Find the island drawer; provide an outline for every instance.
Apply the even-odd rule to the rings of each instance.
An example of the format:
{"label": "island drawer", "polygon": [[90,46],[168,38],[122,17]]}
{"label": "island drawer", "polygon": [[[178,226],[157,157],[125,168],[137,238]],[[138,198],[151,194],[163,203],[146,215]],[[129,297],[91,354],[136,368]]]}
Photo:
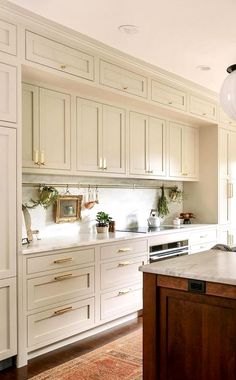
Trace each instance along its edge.
{"label": "island drawer", "polygon": [[77,250],[61,253],[41,256],[35,257],[27,258],[27,274],[33,274],[45,271],[69,267],[76,265],[80,265],[89,263],[93,263],[95,259],[95,251],[94,247],[89,249]]}
{"label": "island drawer", "polygon": [[133,256],[125,259],[117,260],[112,262],[106,263],[101,264],[101,288],[102,290],[115,287],[120,285],[125,284],[132,282],[138,282],[142,283],[142,274],[139,270],[139,267],[147,263],[147,254],[142,256]]}
{"label": "island drawer", "polygon": [[192,254],[200,252],[209,250],[210,249],[215,245],[215,241],[213,242],[208,242],[199,244],[191,245],[189,252],[189,254]]}
{"label": "island drawer", "polygon": [[50,305],[58,302],[65,301],[71,298],[83,296],[90,294],[94,292],[94,266],[86,268],[53,274],[46,276],[35,278],[30,279],[27,281],[28,308],[30,310],[41,307]]}
{"label": "island drawer", "polygon": [[28,316],[27,322],[28,328],[28,346],[38,348],[68,337],[86,330],[94,326],[94,298],[90,298],[83,300],[66,304],[62,306],[42,312]]}
{"label": "island drawer", "polygon": [[189,242],[190,245],[195,244],[200,244],[203,242],[215,242],[217,239],[217,233],[216,229],[208,229],[204,230],[196,231],[190,233]]}
{"label": "island drawer", "polygon": [[142,309],[142,288],[140,284],[136,284],[134,285],[128,286],[124,288],[120,288],[117,290],[107,293],[101,295],[101,320],[117,317]]}
{"label": "island drawer", "polygon": [[138,241],[131,241],[125,242],[127,241],[120,242],[116,244],[110,245],[105,246],[101,247],[101,260],[105,260],[110,259],[114,257],[118,258],[123,257],[129,254],[143,253],[148,252],[148,240],[140,240]]}

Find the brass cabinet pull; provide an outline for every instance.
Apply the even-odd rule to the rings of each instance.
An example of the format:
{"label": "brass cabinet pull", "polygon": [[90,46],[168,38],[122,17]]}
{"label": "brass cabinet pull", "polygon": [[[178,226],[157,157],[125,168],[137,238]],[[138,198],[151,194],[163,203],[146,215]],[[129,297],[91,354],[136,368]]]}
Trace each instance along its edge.
{"label": "brass cabinet pull", "polygon": [[68,274],[67,274],[55,277],[54,278],[55,281],[59,281],[67,279],[71,277],[72,277],[72,273]]}
{"label": "brass cabinet pull", "polygon": [[207,234],[203,235],[200,235],[200,238],[207,238]]}
{"label": "brass cabinet pull", "polygon": [[66,67],[66,66],[67,65],[63,64],[60,66],[63,71]]}
{"label": "brass cabinet pull", "polygon": [[40,160],[40,165],[44,166],[45,164],[44,155],[44,151],[40,151],[40,157],[39,162]]}
{"label": "brass cabinet pull", "polygon": [[208,114],[203,112],[202,115],[205,116]]}
{"label": "brass cabinet pull", "polygon": [[131,261],[123,261],[125,262],[121,262],[117,265],[120,267],[121,267],[133,264],[133,262]]}
{"label": "brass cabinet pull", "polygon": [[128,88],[126,85],[124,88],[123,86],[123,90],[127,90]]}
{"label": "brass cabinet pull", "polygon": [[181,175],[186,176],[189,174],[187,173],[181,173]]}
{"label": "brass cabinet pull", "polygon": [[120,252],[125,252],[132,251],[132,248],[121,248],[117,251]]}
{"label": "brass cabinet pull", "polygon": [[100,156],[99,161],[98,169],[99,167],[99,169],[103,169],[103,160]]}
{"label": "brass cabinet pull", "polygon": [[72,306],[69,307],[55,311],[54,312],[54,316],[62,315],[63,314],[69,312],[73,310]]}
{"label": "brass cabinet pull", "polygon": [[168,104],[171,105],[172,105],[172,101],[169,101]]}
{"label": "brass cabinet pull", "polygon": [[121,290],[118,292],[118,296],[121,296],[126,294],[132,291],[132,289],[123,289],[125,290]]}
{"label": "brass cabinet pull", "polygon": [[70,258],[66,258],[54,260],[54,264],[59,264],[72,261],[72,257],[68,257]]}

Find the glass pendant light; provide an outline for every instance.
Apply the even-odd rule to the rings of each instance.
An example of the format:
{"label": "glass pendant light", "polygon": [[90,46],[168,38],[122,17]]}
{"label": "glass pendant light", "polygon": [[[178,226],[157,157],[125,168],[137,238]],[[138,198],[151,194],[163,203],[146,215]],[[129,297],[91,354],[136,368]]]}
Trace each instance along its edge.
{"label": "glass pendant light", "polygon": [[221,87],[220,92],[220,102],[222,107],[226,114],[232,118],[232,119],[236,120],[236,64],[233,64],[226,69],[229,74],[225,79]]}

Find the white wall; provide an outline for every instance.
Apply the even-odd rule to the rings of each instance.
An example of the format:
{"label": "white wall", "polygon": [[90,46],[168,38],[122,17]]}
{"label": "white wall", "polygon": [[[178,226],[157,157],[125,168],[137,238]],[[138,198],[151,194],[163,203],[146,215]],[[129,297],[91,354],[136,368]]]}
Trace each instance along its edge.
{"label": "white wall", "polygon": [[[146,226],[148,217],[150,213],[151,208],[157,208],[157,204],[158,198],[161,194],[160,190],[152,189],[119,189],[117,185],[117,188],[99,188],[99,204],[94,206],[90,211],[83,207],[82,212],[82,220],[78,222],[58,224],[54,223],[53,216],[53,210],[51,206],[46,210],[39,206],[35,209],[29,210],[32,222],[32,229],[38,229],[40,232],[40,237],[65,234],[81,232],[90,232],[95,230],[95,216],[98,211],[104,211],[110,214],[116,223],[116,228],[121,228],[132,223],[138,223],[139,226]],[[23,182],[45,183],[49,184],[60,183],[91,183],[92,186],[103,183],[116,184],[128,183],[130,186],[134,183],[137,185],[146,185],[148,184],[158,186],[162,185],[162,183],[166,186],[171,186],[178,185],[182,190],[182,182],[177,182],[134,180],[126,180],[83,178],[83,179],[68,177],[45,176],[23,175]],[[169,204],[170,213],[163,221],[164,224],[172,223],[173,218],[179,215],[182,210],[182,203],[172,203]],[[37,199],[37,188],[28,186],[23,186],[23,203],[29,202],[31,198]],[[79,190],[75,188],[70,189],[71,194],[83,194],[85,201],[88,193],[87,188]],[[58,188],[61,194],[65,194],[66,186],[63,188]],[[168,189],[165,194],[168,195]]]}

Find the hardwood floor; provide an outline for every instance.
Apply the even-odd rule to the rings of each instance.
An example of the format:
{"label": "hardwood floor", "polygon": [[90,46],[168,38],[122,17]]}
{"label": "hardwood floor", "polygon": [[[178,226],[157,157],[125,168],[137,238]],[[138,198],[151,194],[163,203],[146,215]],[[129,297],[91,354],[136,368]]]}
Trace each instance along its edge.
{"label": "hardwood floor", "polygon": [[79,356],[89,352],[106,344],[131,332],[136,330],[142,326],[142,316],[137,319],[132,321],[98,334],[96,336],[85,339],[54,351],[30,360],[27,366],[23,367],[19,369],[14,368],[10,368],[0,372],[0,380],[26,380],[42,372],[59,365],[65,362],[73,359]]}

